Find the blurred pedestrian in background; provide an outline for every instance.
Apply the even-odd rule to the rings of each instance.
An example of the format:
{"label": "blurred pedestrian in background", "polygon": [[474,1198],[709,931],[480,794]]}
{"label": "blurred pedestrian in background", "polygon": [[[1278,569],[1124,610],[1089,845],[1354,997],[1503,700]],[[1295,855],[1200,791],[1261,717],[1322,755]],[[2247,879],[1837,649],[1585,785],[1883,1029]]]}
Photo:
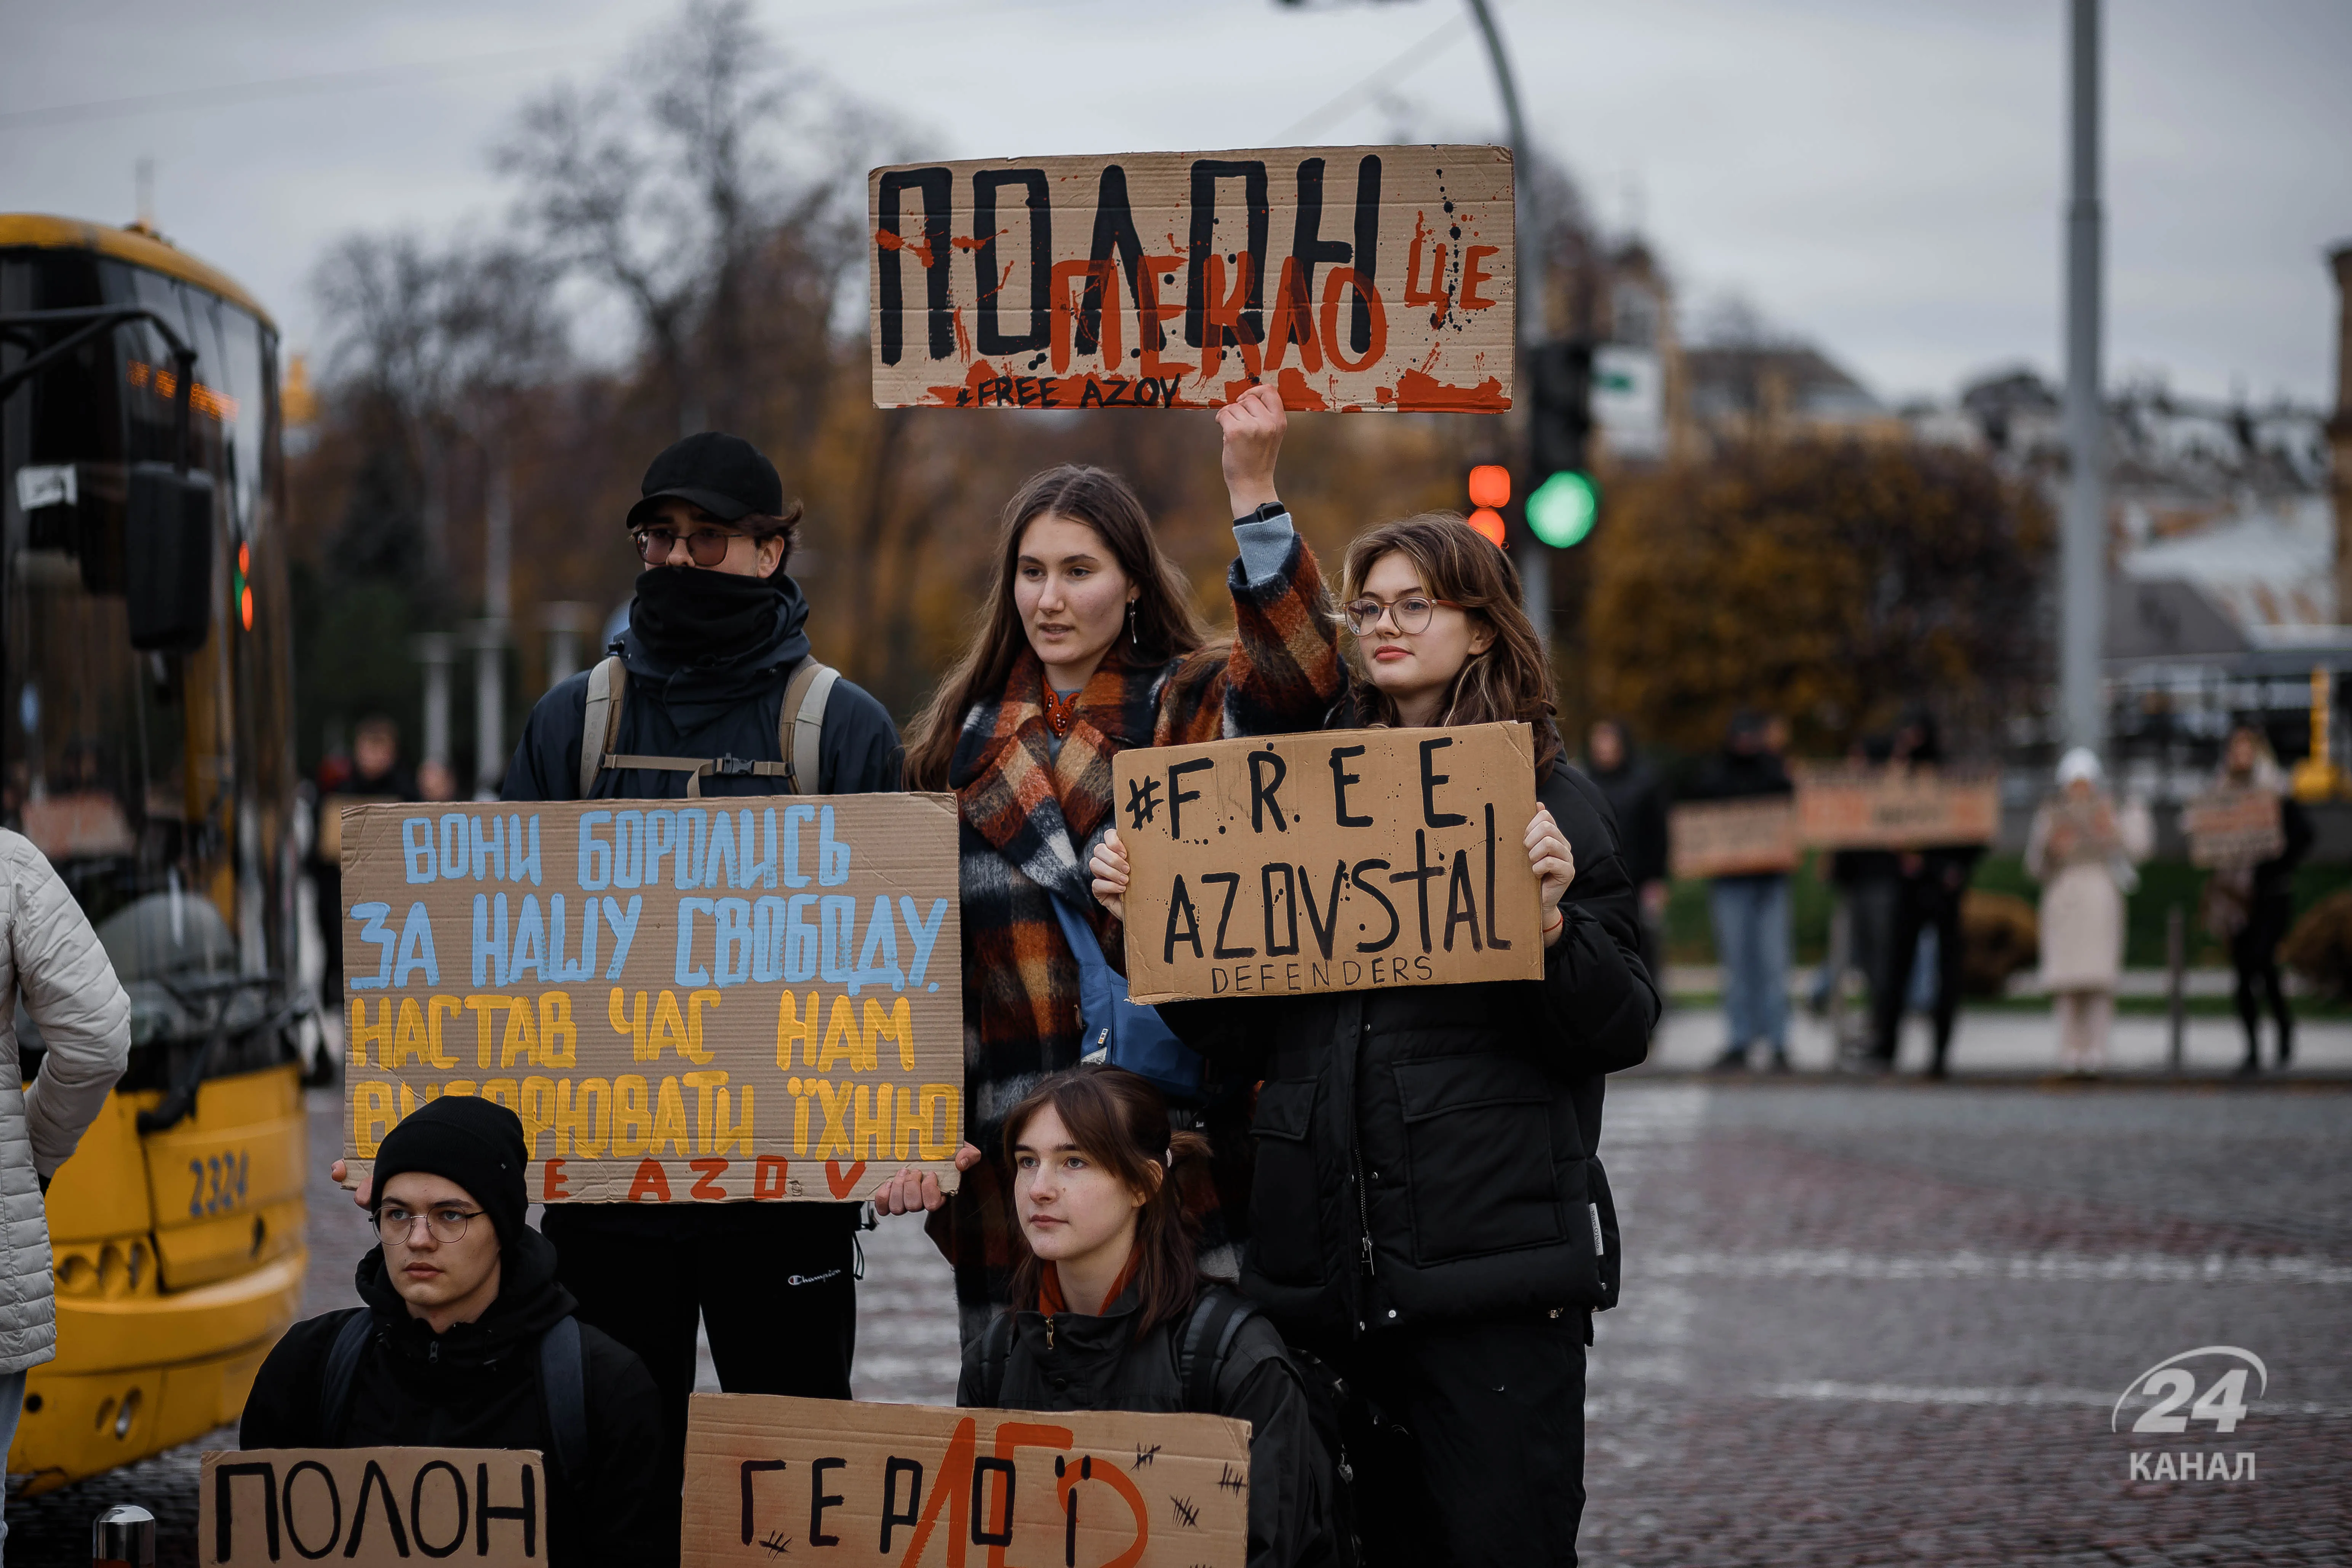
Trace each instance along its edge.
{"label": "blurred pedestrian in background", "polygon": [[2042,804],[2032,823],[2025,856],[2026,869],[2043,885],[2040,913],[2042,983],[2051,994],[2057,1023],[2061,1065],[2070,1073],[2091,1075],[2103,1068],[2123,954],[2125,900],[2137,887],[2137,863],[2146,858],[2152,845],[2152,824],[2145,805],[2136,800],[2119,805],[2105,788],[2100,763],[2090,749],[2078,747],[2065,753],[2057,769],[2058,793]]}
{"label": "blurred pedestrian in background", "polygon": [[1664,919],[1668,900],[1670,847],[1666,794],[1661,779],[1636,753],[1624,726],[1616,719],[1601,719],[1589,729],[1586,770],[1607,799],[1614,817],[1620,857],[1637,893],[1641,913],[1643,961],[1650,974],[1663,985]]}
{"label": "blurred pedestrian in background", "polygon": [[[1832,852],[1825,860],[1825,873],[1833,895],[1832,951],[1815,987],[1815,1012],[1828,1014],[1835,1031],[1839,1066],[1849,1068],[1871,1059],[1876,1002],[1886,984],[1889,942],[1899,897],[1898,861],[1895,852],[1881,849],[1845,849]],[[1892,737],[1882,734],[1866,737],[1850,750],[1848,763],[1856,767],[1884,765],[1891,756]],[[1849,1017],[1844,1011],[1843,987],[1849,972],[1862,975],[1865,1000],[1859,1015]]]}
{"label": "blurred pedestrian in background", "polygon": [[[1747,1066],[1750,1049],[1759,1039],[1769,1047],[1772,1070],[1788,1071],[1788,985],[1791,947],[1789,879],[1782,871],[1717,877],[1710,884],[1710,904],[1727,1029],[1726,1047],[1715,1065],[1717,1070],[1737,1070]],[[1769,746],[1769,720],[1758,710],[1741,710],[1731,721],[1723,749],[1704,767],[1693,796],[1702,800],[1740,800],[1794,794],[1783,761]]]}
{"label": "blurred pedestrian in background", "polygon": [[[26,1371],[55,1357],[57,1336],[52,1265],[45,1200],[52,1177],[74,1151],[129,1061],[131,1002],[86,916],[42,852],[24,836],[0,829],[0,994],[12,1002],[0,1020],[0,1454],[9,1447],[25,1405]],[[29,1017],[42,1047],[38,1069],[27,1084],[20,1067],[20,1017]],[[6,1523],[0,1518],[0,1551],[5,1551]]]}
{"label": "blurred pedestrian in background", "polygon": [[378,712],[362,719],[356,729],[349,759],[331,755],[320,763],[318,781],[319,803],[310,868],[315,891],[315,905],[325,963],[320,986],[321,1003],[330,1007],[340,1006],[342,994],[342,911],[341,895],[341,811],[345,806],[373,802],[404,802],[420,799],[416,779],[401,762],[398,727],[393,719]]}
{"label": "blurred pedestrian in background", "polygon": [[[1901,1023],[1924,931],[1935,932],[1936,974],[1932,1005],[1933,1051],[1927,1077],[1946,1077],[1948,1058],[1960,994],[1965,952],[1960,914],[1965,892],[1982,846],[1949,846],[1899,853],[1896,861],[1896,899],[1887,950],[1886,984],[1874,994],[1875,1032],[1868,1067],[1888,1072],[1895,1066]],[[1897,729],[1890,754],[1890,764],[1898,768],[1935,768],[1944,761],[1938,727],[1933,714],[1923,707],[1908,710]]]}
{"label": "blurred pedestrian in background", "polygon": [[2258,863],[2217,867],[2207,880],[2203,902],[2204,921],[2213,936],[2228,944],[2236,979],[2233,1000],[2245,1034],[2246,1050],[2239,1072],[2251,1075],[2260,1069],[2259,1030],[2263,999],[2267,999],[2276,1027],[2276,1065],[2283,1069],[2293,1058],[2293,1016],[2276,962],[2276,951],[2292,921],[2294,869],[2312,844],[2314,830],[2301,805],[2286,792],[2284,777],[2263,732],[2242,723],[2232,731],[2226,744],[2218,788],[2264,791],[2279,797],[2281,844],[2277,853]]}

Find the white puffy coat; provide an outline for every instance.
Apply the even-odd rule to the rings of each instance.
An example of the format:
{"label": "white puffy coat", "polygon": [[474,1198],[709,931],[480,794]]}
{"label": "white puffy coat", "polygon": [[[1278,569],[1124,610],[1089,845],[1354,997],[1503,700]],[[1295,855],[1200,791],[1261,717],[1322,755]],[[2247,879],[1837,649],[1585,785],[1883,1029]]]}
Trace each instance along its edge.
{"label": "white puffy coat", "polygon": [[51,1359],[57,1342],[51,1254],[39,1182],[65,1163],[128,1063],[130,1003],[88,919],[40,851],[23,836],[0,828],[0,1004],[17,996],[39,1027],[47,1049],[37,1077],[28,1088],[22,1083],[14,1005],[0,1008],[0,1374],[13,1373]]}

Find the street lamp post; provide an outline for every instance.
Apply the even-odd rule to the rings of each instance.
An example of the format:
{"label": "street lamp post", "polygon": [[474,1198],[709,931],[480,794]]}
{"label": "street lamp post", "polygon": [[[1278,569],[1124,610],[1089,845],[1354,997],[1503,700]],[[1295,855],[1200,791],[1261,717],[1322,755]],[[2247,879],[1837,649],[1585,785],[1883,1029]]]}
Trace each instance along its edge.
{"label": "street lamp post", "polygon": [[2104,751],[2105,716],[2100,681],[2105,594],[2105,496],[2101,360],[2102,340],[2103,213],[2100,195],[2098,0],[2072,0],[2070,188],[2066,215],[2066,378],[2063,414],[2069,468],[2062,520],[2060,657],[2063,728],[2068,744]]}
{"label": "street lamp post", "polygon": [[[1518,197],[1514,233],[1523,237],[1515,262],[1516,294],[1514,310],[1517,370],[1514,384],[1525,388],[1530,360],[1526,349],[1532,338],[1527,306],[1527,269],[1523,263],[1528,252],[1523,238],[1528,233],[1528,140],[1508,56],[1486,0],[1466,0],[1484,38],[1496,79],[1514,160],[1514,188]],[[1549,646],[1550,636],[1550,550],[1538,541],[1528,540],[1517,562],[1521,577],[1523,605],[1539,637]]]}

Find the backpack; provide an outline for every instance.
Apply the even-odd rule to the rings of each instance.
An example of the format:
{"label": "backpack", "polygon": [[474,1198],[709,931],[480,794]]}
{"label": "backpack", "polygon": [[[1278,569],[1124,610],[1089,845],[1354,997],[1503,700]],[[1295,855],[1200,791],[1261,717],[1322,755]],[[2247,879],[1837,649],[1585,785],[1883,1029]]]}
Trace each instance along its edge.
{"label": "backpack", "polygon": [[687,796],[700,799],[700,781],[709,775],[780,777],[785,781],[784,794],[820,794],[820,750],[824,712],[840,672],[810,656],[803,658],[788,682],[779,710],[779,762],[747,761],[727,756],[702,760],[614,752],[628,679],[620,657],[609,655],[590,672],[578,765],[578,798],[588,799],[601,773],[614,769],[681,772],[688,774]]}
{"label": "backpack", "polygon": [[[1333,1529],[1322,1562],[1326,1568],[1357,1568],[1362,1560],[1353,1496],[1353,1473],[1343,1438],[1355,1413],[1348,1409],[1351,1393],[1322,1362],[1294,1346],[1287,1352],[1306,1393],[1310,1421],[1329,1467]],[[1255,1306],[1233,1288],[1211,1280],[1200,1295],[1178,1340],[1178,1363],[1183,1411],[1215,1414],[1217,1383],[1244,1322],[1258,1312]],[[981,1343],[978,1391],[982,1404],[993,1407],[1000,1400],[1014,1331],[1014,1313],[1000,1312],[985,1329]]]}
{"label": "backpack", "polygon": [[[588,1432],[584,1401],[584,1363],[579,1321],[569,1314],[552,1324],[539,1339],[539,1375],[551,1448],[544,1456],[551,1484],[564,1477],[584,1478],[590,1473]],[[374,1333],[373,1314],[364,1308],[347,1318],[330,1348],[321,1379],[319,1435],[329,1447],[341,1436],[360,1358]]]}

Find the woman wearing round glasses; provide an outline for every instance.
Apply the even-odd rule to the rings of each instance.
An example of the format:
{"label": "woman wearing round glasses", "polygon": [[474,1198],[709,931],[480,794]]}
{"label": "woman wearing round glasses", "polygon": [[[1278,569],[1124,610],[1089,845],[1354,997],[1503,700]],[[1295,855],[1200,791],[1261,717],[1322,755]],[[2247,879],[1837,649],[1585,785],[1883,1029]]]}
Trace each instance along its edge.
{"label": "woman wearing round glasses", "polygon": [[[1349,549],[1342,597],[1355,677],[1328,727],[1419,727],[1517,721],[1534,727],[1538,808],[1524,833],[1530,865],[1540,881],[1546,967],[1542,980],[1171,1004],[1160,1015],[1225,1080],[1258,1084],[1253,1131],[1256,1148],[1242,1286],[1297,1345],[1330,1364],[1358,1396],[1342,1422],[1368,1563],[1570,1563],[1583,1498],[1581,1409],[1591,1311],[1615,1304],[1616,1220],[1596,1152],[1605,1074],[1642,1062],[1659,1002],[1639,958],[1638,909],[1601,795],[1564,759],[1545,657],[1507,559],[1457,515],[1430,513],[1371,530]],[[1091,860],[1096,895],[1121,916],[1129,868],[1114,833]]]}

